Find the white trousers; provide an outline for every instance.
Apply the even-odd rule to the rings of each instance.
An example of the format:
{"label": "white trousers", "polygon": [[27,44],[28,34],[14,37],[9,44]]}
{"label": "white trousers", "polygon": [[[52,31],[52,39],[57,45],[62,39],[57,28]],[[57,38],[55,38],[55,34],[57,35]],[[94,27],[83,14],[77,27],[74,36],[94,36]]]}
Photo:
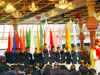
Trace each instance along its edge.
{"label": "white trousers", "polygon": [[95,62],[95,69],[97,73],[97,75],[100,71],[100,60],[96,61]]}

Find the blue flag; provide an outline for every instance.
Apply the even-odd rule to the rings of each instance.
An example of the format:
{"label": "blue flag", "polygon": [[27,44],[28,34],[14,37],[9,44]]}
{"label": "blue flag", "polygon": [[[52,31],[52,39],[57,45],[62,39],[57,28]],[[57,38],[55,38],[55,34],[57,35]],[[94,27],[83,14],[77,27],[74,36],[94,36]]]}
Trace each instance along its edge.
{"label": "blue flag", "polygon": [[[17,46],[15,36],[15,31],[14,33],[13,44],[13,53],[16,53],[16,50]],[[13,54],[13,62],[15,60],[15,56]]]}

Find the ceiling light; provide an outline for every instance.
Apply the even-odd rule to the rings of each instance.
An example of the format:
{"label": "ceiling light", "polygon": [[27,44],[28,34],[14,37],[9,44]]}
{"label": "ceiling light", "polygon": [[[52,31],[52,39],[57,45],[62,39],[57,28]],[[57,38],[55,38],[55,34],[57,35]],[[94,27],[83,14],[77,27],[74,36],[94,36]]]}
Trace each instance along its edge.
{"label": "ceiling light", "polygon": [[15,9],[14,6],[10,3],[9,2],[5,9],[5,12],[10,13],[14,13],[16,11],[16,7]]}
{"label": "ceiling light", "polygon": [[38,7],[36,7],[34,2],[31,3],[33,4],[29,6],[29,10],[33,12],[37,11],[38,9]]}

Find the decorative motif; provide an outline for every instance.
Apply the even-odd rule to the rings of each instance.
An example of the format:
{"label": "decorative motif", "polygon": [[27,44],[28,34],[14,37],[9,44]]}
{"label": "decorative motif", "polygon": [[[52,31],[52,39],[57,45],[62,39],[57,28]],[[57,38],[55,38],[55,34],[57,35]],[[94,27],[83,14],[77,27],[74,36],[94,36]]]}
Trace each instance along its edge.
{"label": "decorative motif", "polygon": [[88,30],[96,30],[98,28],[99,24],[96,19],[95,17],[89,17],[86,23],[86,26]]}
{"label": "decorative motif", "polygon": [[36,16],[36,19],[39,20],[40,20],[41,16]]}
{"label": "decorative motif", "polygon": [[13,16],[16,18],[19,18],[23,15],[17,11],[14,13],[13,12]]}
{"label": "decorative motif", "polygon": [[17,23],[18,20],[16,19],[12,19],[12,23]]}
{"label": "decorative motif", "polygon": [[47,14],[49,14],[49,15],[53,17],[54,16],[58,13],[53,10]]}
{"label": "decorative motif", "polygon": [[82,31],[81,33],[80,31],[79,38],[78,36],[79,40],[85,40],[85,36]]}
{"label": "decorative motif", "polygon": [[15,9],[14,6],[10,3],[9,2],[5,9],[5,12],[10,13],[14,13],[16,11],[16,7]]}
{"label": "decorative motif", "polygon": [[73,10],[75,7],[76,6],[71,4],[73,3],[69,2],[68,9],[69,10]]}
{"label": "decorative motif", "polygon": [[76,18],[80,18],[80,14],[76,14]]}
{"label": "decorative motif", "polygon": [[23,11],[21,12],[25,12],[24,13],[28,10],[26,6],[24,5],[21,10]]}
{"label": "decorative motif", "polygon": [[72,5],[71,1],[69,4],[66,0],[60,0],[58,4],[57,2],[55,5],[56,8],[65,9],[67,8],[69,10],[73,10],[75,7],[75,5]]}
{"label": "decorative motif", "polygon": [[35,6],[35,4],[36,3],[32,2],[32,5],[29,6],[29,10],[33,12],[37,11],[39,8]]}
{"label": "decorative motif", "polygon": [[94,13],[94,17],[99,21],[100,21],[100,12],[98,13]]}
{"label": "decorative motif", "polygon": [[5,4],[5,2],[0,0],[0,6],[4,6]]}

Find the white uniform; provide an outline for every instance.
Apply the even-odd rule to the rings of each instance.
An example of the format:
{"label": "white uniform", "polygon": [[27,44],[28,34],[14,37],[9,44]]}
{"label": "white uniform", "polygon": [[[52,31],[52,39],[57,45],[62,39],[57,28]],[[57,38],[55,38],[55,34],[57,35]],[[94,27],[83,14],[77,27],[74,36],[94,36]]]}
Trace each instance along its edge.
{"label": "white uniform", "polygon": [[[96,50],[94,51],[93,51],[92,55],[93,53],[93,58],[96,59],[95,64],[95,69],[97,73],[97,75],[100,71],[100,60],[99,60],[97,55],[96,54]],[[98,48],[100,48],[100,47],[96,46]]]}

